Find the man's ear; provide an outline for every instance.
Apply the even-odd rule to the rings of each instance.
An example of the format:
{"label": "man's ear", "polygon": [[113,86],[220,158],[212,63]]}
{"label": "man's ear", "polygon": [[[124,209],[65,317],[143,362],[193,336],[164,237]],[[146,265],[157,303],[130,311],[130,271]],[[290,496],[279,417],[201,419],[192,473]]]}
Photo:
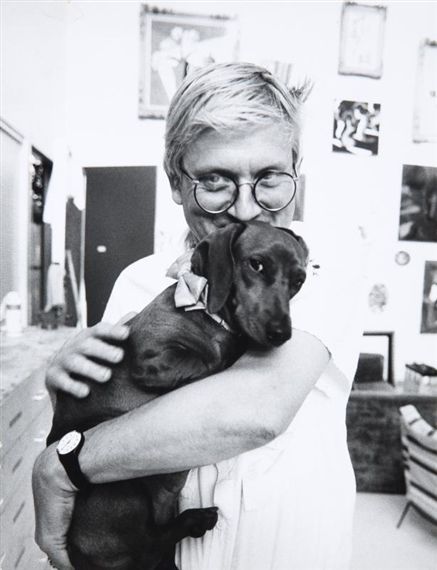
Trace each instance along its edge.
{"label": "man's ear", "polygon": [[172,185],[171,187],[172,197],[173,201],[178,205],[182,205],[182,197],[181,190],[177,187]]}

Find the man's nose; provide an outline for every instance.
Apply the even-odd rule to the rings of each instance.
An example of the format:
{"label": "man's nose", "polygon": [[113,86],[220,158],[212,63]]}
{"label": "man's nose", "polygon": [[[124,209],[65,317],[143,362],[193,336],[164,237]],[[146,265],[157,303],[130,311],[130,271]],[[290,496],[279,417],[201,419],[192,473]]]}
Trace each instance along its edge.
{"label": "man's nose", "polygon": [[240,221],[249,221],[257,217],[261,213],[262,209],[255,200],[253,195],[251,183],[242,183],[239,188],[237,199],[230,209],[228,211],[229,215]]}

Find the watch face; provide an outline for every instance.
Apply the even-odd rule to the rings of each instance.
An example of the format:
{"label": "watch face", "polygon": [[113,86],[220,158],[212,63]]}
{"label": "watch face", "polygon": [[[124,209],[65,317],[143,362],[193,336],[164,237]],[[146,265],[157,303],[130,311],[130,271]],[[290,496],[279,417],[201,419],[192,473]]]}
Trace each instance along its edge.
{"label": "watch face", "polygon": [[57,449],[60,454],[64,455],[69,453],[75,449],[79,443],[81,439],[81,434],[75,430],[64,435],[59,442]]}

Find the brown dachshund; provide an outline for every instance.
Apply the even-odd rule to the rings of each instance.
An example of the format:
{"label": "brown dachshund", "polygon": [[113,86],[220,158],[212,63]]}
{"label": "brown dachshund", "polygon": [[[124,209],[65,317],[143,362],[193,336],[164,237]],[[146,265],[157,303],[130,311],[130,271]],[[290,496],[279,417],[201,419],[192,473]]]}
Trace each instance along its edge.
{"label": "brown dachshund", "polygon": [[[84,431],[104,421],[118,416],[151,400],[159,395],[227,368],[237,360],[249,346],[265,349],[282,344],[292,336],[288,302],[299,290],[306,277],[307,248],[303,240],[291,231],[256,222],[231,224],[212,233],[197,245],[191,260],[192,273],[205,277],[208,282],[207,310],[186,311],[175,307],[175,284],[166,289],[151,303],[130,321],[130,336],[126,342],[124,360],[114,368],[111,381],[105,385],[94,384],[87,399],[79,401],[66,393],[59,393],[51,432],[48,438],[48,445],[73,429]],[[76,570],[177,570],[174,561],[175,544],[186,536],[200,537],[217,522],[217,507],[186,510],[176,517],[178,495],[186,480],[188,471],[91,486],[78,493],[68,537],[68,553]],[[228,324],[225,328],[220,322],[221,318]]]}

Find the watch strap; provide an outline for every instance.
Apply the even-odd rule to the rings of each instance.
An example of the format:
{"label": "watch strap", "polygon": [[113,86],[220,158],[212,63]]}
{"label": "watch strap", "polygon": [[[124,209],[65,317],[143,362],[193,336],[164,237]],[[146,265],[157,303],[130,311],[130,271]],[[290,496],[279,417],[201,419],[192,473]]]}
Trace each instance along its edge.
{"label": "watch strap", "polygon": [[79,432],[81,437],[78,443],[74,449],[68,453],[64,454],[58,452],[58,457],[66,472],[70,480],[77,489],[82,490],[86,488],[90,485],[90,481],[81,470],[79,462],[79,454],[85,442],[85,437],[83,433]]}

